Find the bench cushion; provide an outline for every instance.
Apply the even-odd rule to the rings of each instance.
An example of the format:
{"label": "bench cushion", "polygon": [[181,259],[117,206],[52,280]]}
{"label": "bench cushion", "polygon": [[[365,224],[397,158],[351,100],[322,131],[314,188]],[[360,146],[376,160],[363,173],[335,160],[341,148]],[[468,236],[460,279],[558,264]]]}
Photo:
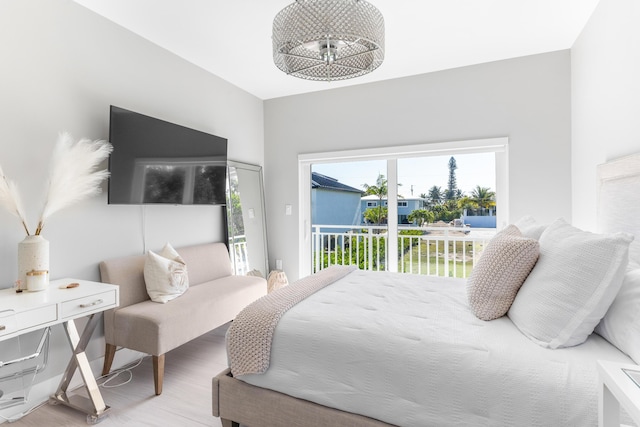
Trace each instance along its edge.
{"label": "bench cushion", "polygon": [[149,300],[116,310],[114,316],[114,344],[153,355],[160,355],[232,320],[248,304],[266,294],[266,284],[263,278],[247,276],[229,276],[191,287],[180,297],[163,304],[158,304]]}
{"label": "bench cushion", "polygon": [[245,306],[267,293],[266,280],[260,277],[234,276],[227,248],[223,243],[200,244],[176,249],[186,263],[190,287],[183,295],[165,304],[159,304],[151,301],[148,296],[143,273],[146,255],[136,255],[103,261],[100,265],[101,281],[119,285],[120,291],[120,307],[104,312],[104,330],[106,343],[124,347],[158,356],[232,320]]}

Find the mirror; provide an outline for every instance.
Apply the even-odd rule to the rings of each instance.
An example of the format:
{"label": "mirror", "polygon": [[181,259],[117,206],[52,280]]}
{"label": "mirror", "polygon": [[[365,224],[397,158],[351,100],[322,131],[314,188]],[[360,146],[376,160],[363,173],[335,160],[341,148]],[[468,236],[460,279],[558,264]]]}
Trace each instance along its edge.
{"label": "mirror", "polygon": [[245,275],[252,270],[258,270],[263,277],[267,278],[268,270],[267,243],[262,170],[261,166],[234,161],[228,161],[227,174],[228,172],[227,206],[229,241],[229,248],[234,269],[236,275]]}

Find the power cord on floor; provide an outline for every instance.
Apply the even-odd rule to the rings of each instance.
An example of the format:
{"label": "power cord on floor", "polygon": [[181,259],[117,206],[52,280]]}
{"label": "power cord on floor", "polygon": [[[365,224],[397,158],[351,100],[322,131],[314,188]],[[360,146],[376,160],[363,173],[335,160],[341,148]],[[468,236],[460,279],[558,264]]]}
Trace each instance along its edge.
{"label": "power cord on floor", "polygon": [[[101,376],[96,379],[97,381],[101,379],[106,378],[107,379],[98,385],[99,387],[108,388],[114,388],[122,386],[127,384],[132,381],[133,375],[132,370],[141,364],[144,359],[150,356],[143,356],[137,360],[116,370],[105,375]],[[108,384],[125,372],[129,374],[129,377],[123,382],[113,385]]]}
{"label": "power cord on floor", "polygon": [[45,401],[21,413],[17,414],[12,417],[7,417],[0,415],[0,418],[4,420],[9,423],[12,423],[17,421],[39,408],[45,405],[49,401]]}
{"label": "power cord on floor", "polygon": [[[98,384],[99,387],[108,388],[114,388],[122,386],[131,382],[133,375],[132,370],[141,364],[145,357],[149,357],[148,355],[139,358],[139,359],[107,374],[96,378],[96,381],[107,378],[102,383]],[[10,423],[16,422],[25,416],[47,404],[49,400],[45,400],[39,404],[11,417],[6,417],[0,414],[0,419]],[[110,382],[125,372],[129,374],[128,379],[121,383],[113,385],[109,385]],[[81,384],[69,391],[74,391],[85,386]]]}

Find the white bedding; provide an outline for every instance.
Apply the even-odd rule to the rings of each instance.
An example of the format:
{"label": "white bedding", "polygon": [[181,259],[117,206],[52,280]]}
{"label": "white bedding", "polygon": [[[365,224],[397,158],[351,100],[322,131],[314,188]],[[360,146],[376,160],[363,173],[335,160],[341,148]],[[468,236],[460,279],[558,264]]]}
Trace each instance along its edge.
{"label": "white bedding", "polygon": [[507,317],[487,322],[476,319],[468,308],[463,280],[381,272],[356,271],[296,305],[283,316],[274,333],[270,366],[265,374],[238,377],[245,382],[346,411],[364,415],[401,426],[597,426],[598,397],[596,359],[633,363],[629,358],[595,333],[584,344],[571,348],[552,350],[540,347],[522,335]]}

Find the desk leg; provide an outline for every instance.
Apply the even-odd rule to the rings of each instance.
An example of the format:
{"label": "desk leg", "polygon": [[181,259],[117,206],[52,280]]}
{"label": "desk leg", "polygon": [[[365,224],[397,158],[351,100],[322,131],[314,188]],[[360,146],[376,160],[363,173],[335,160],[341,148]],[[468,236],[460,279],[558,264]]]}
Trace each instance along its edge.
{"label": "desk leg", "polygon": [[[88,322],[83,331],[82,336],[79,337],[74,320],[67,321],[63,323],[66,334],[72,349],[73,354],[68,364],[56,393],[51,397],[50,401],[66,405],[81,411],[87,414],[87,420],[90,424],[99,422],[109,409],[105,404],[95,379],[91,370],[89,362],[85,352],[87,346],[99,319],[100,319],[99,313],[90,315]],[[89,396],[88,399],[82,396],[75,395],[71,396],[67,396],[67,389],[76,370],[80,371],[85,386]]]}
{"label": "desk leg", "polygon": [[602,383],[600,384],[599,409],[598,407],[599,418],[598,423],[599,427],[620,427],[620,407],[617,399],[609,389],[606,384]]}

